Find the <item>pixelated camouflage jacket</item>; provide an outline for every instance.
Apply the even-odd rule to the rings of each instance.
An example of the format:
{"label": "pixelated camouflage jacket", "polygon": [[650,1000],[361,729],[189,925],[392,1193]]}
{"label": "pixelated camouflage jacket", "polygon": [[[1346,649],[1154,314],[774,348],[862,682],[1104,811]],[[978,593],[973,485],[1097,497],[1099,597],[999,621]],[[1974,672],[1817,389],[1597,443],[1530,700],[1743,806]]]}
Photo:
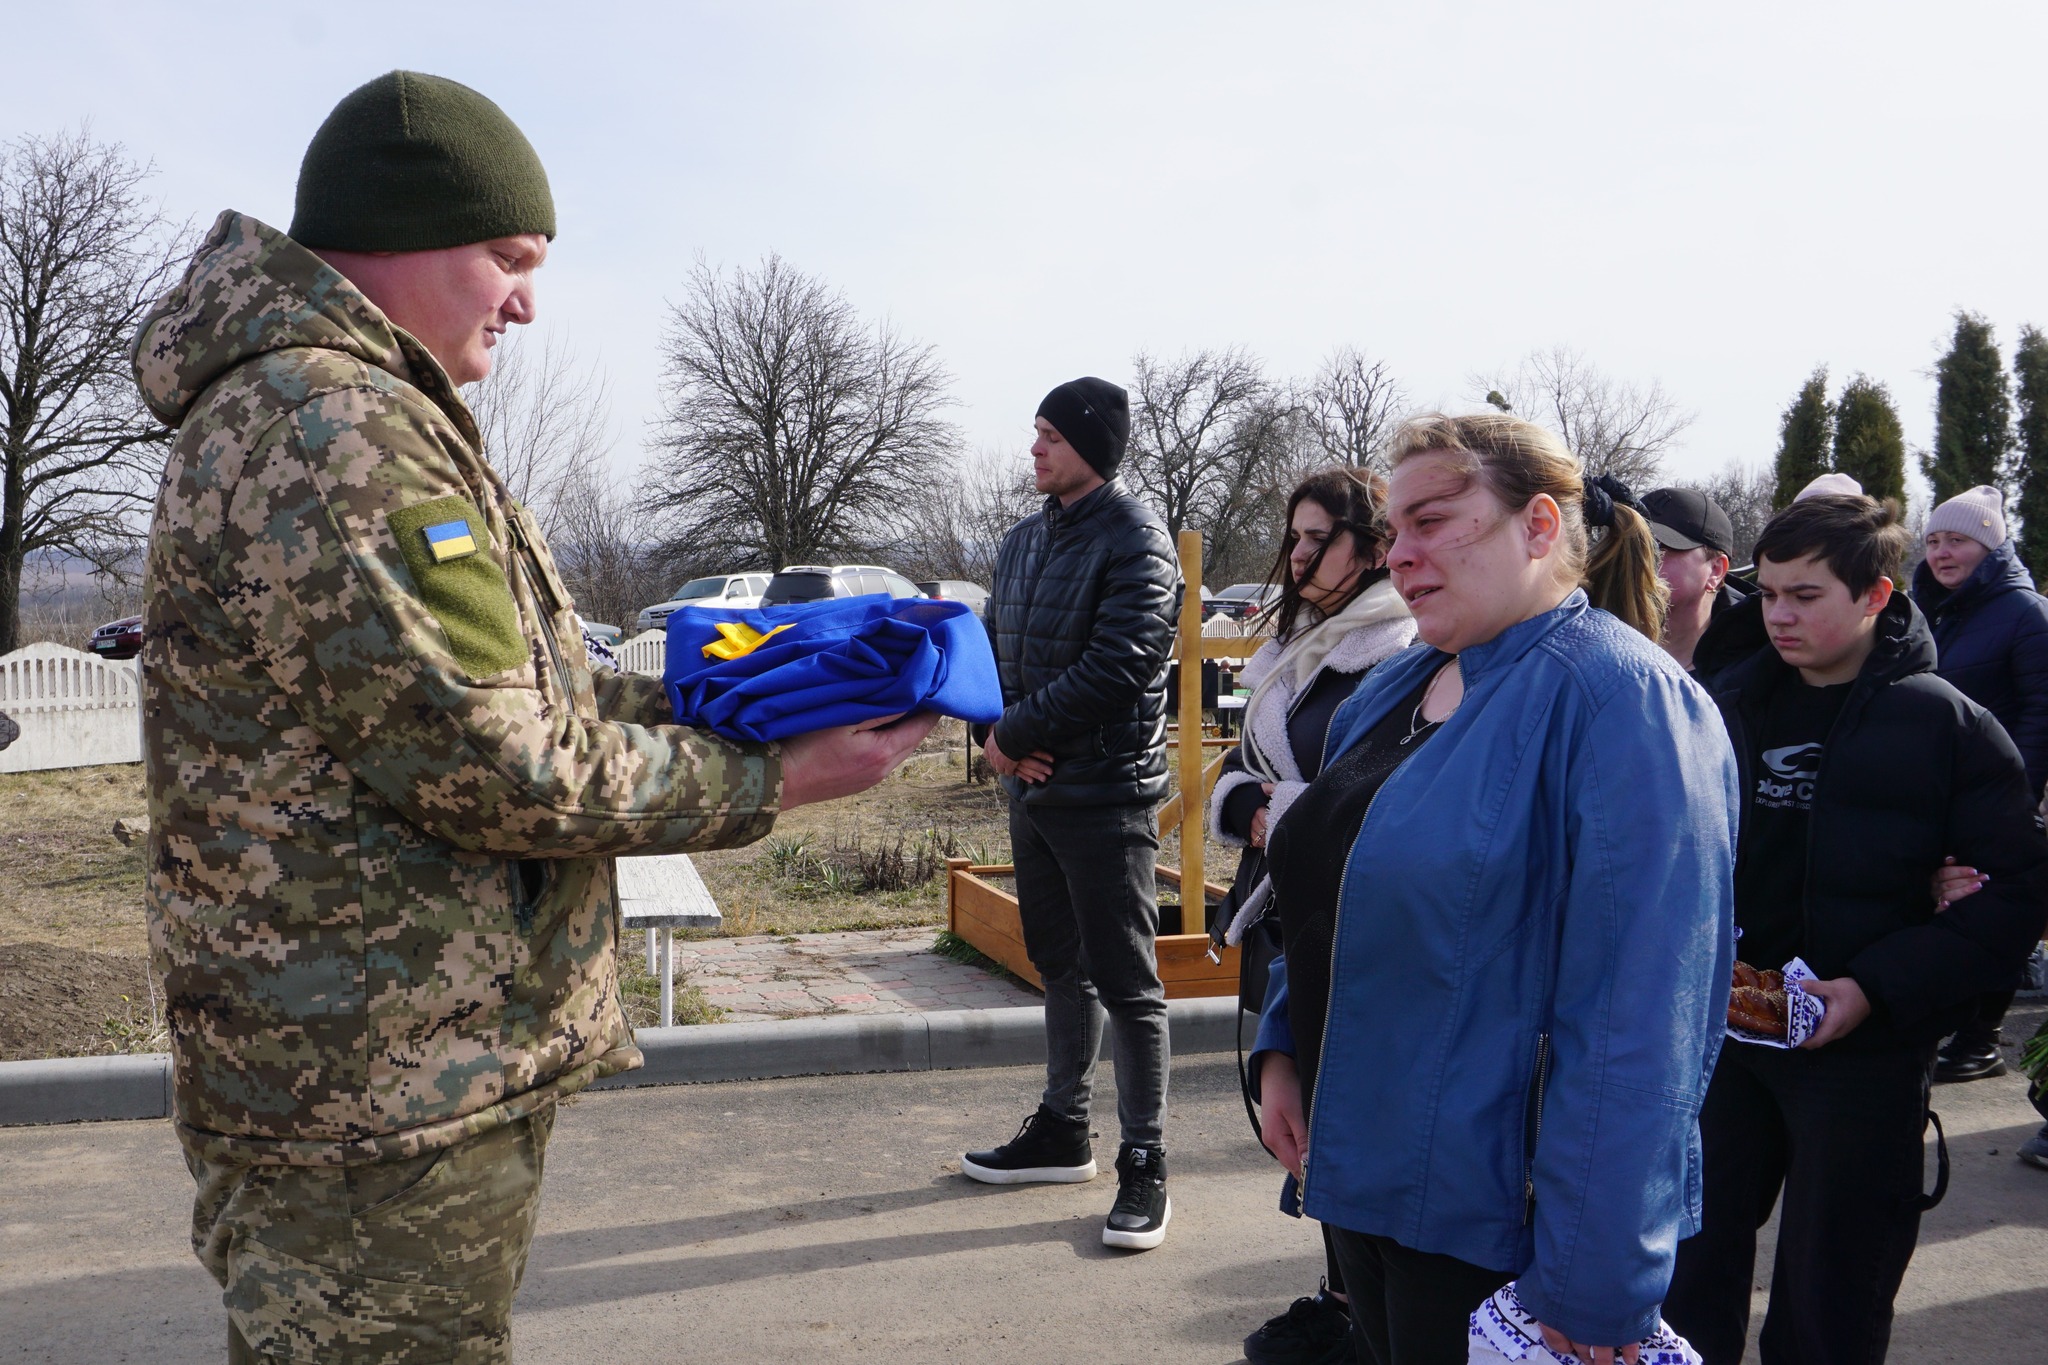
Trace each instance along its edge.
{"label": "pixelated camouflage jacket", "polygon": [[134,353],[138,383],[152,411],[178,427],[152,523],[142,669],[150,827],[147,888],[153,955],[167,985],[177,1116],[186,1141],[212,1153],[269,1162],[336,1164],[412,1156],[491,1128],[640,1060],[617,999],[614,854],[700,850],[748,842],[771,828],[780,793],[780,752],[674,726],[657,681],[587,667],[569,597],[534,522],[483,459],[473,419],[434,359],[332,268],[282,234],[232,211],[221,215],[178,286],[146,318]]}

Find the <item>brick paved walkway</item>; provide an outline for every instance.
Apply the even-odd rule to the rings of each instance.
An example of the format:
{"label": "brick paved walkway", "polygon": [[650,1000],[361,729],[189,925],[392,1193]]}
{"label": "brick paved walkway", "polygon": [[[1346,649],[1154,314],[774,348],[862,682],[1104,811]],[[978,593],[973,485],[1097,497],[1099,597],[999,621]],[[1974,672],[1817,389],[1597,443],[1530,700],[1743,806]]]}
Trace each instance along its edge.
{"label": "brick paved walkway", "polygon": [[729,1011],[727,1021],[744,1022],[843,1013],[889,1013],[999,1007],[1042,1003],[1038,993],[969,965],[959,964],[930,951],[938,930],[918,928],[783,936],[770,935],[677,942],[676,967],[715,1004]]}

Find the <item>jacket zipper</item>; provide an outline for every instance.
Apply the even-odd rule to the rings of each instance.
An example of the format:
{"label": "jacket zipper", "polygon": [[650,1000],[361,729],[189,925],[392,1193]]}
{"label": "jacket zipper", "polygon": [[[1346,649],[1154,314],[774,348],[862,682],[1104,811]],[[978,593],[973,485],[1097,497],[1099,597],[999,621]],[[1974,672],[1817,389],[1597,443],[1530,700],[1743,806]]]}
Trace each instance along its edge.
{"label": "jacket zipper", "polygon": [[[1842,705],[1824,737],[1822,753],[1815,770],[1812,802],[1809,806],[1805,842],[1805,867],[1801,890],[1801,910],[1802,934],[1809,951],[1814,939],[1811,914],[1811,887],[1813,872],[1814,811],[1817,807],[1821,781],[1826,770],[1829,754],[1835,749],[1835,737],[1848,717],[1850,707],[1859,701],[1857,694],[1863,689],[1859,686],[1845,696]],[[1862,680],[1860,673],[1856,682],[1860,684]]]}
{"label": "jacket zipper", "polygon": [[1534,1074],[1533,1109],[1528,1127],[1524,1188],[1525,1206],[1523,1223],[1526,1227],[1533,1219],[1535,1196],[1533,1181],[1533,1165],[1540,1134],[1551,1047],[1551,1034],[1545,1032],[1538,1034]]}
{"label": "jacket zipper", "polygon": [[[1336,966],[1343,922],[1341,912],[1352,859],[1379,798],[1405,767],[1405,759],[1396,765],[1373,794],[1361,819],[1358,832],[1347,849],[1333,914],[1331,954],[1331,987],[1326,993],[1325,1011],[1317,1058],[1317,1096],[1322,1093],[1329,1026],[1334,1007]],[[1309,1152],[1306,1142],[1313,1135],[1313,1116],[1317,1100],[1311,1098],[1305,1121],[1306,1129],[1298,1204],[1304,1205],[1308,1194]],[[1324,751],[1318,770],[1319,775],[1329,767],[1328,732],[1326,728]],[[1439,666],[1439,670],[1456,657],[1447,655],[1445,664]]]}
{"label": "jacket zipper", "polygon": [[1343,920],[1341,914],[1352,858],[1378,799],[1399,769],[1398,764],[1394,773],[1390,773],[1370,800],[1360,823],[1359,831],[1347,849],[1335,905],[1332,912],[1331,983],[1327,991],[1321,1035],[1318,1041],[1316,1096],[1312,1096],[1305,1119],[1305,1130],[1299,1202],[1305,1205],[1308,1189],[1310,1155],[1307,1143],[1313,1132],[1313,1116],[1317,1101],[1324,1089],[1326,1049],[1335,996],[1336,964]]}
{"label": "jacket zipper", "polygon": [[[1823,747],[1813,784],[1813,800],[1817,804],[1822,778],[1838,732],[1849,717],[1850,710],[1868,698],[1859,697],[1863,675],[1859,673],[1855,686],[1846,698],[1823,738]],[[1733,713],[1743,733],[1731,736],[1736,752],[1741,803],[1745,806],[1753,799],[1754,772],[1749,762],[1748,727],[1739,695]],[[1813,873],[1814,807],[1810,804],[1805,839],[1805,871],[1802,881],[1800,902],[1802,934],[1810,948],[1813,938],[1811,915],[1811,882]],[[1744,851],[1738,840],[1738,853],[1733,872],[1738,884],[1744,865]],[[1757,717],[1760,738],[1764,716],[1760,708]],[[1790,685],[1804,685],[1803,679],[1790,679]],[[1767,698],[1761,706],[1769,706]]]}
{"label": "jacket zipper", "polygon": [[550,606],[552,594],[543,595],[535,583],[526,563],[529,546],[516,515],[506,519],[516,550],[514,560],[522,582],[537,608],[543,637],[558,684],[563,692],[565,708],[571,715],[575,714],[575,695],[553,622],[553,611]]}

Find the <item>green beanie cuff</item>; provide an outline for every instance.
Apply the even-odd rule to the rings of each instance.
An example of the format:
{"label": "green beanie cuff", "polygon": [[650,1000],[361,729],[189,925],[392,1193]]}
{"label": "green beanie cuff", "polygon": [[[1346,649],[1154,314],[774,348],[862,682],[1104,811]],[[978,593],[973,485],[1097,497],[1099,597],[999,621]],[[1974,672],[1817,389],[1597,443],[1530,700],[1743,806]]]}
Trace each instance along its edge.
{"label": "green beanie cuff", "polygon": [[556,216],[547,176],[531,144],[499,106],[475,90],[451,80],[415,72],[393,70],[344,96],[315,134],[302,162],[290,235],[303,246],[348,251],[433,251],[532,232],[555,238]]}

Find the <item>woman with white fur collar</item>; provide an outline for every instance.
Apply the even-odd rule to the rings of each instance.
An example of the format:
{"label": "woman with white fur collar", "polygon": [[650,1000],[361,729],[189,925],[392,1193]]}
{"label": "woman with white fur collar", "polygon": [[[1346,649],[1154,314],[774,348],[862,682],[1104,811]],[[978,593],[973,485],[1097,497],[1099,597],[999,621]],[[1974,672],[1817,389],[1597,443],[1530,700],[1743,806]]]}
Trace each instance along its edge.
{"label": "woman with white fur collar", "polygon": [[[1270,578],[1281,585],[1281,595],[1269,613],[1275,632],[1248,663],[1241,676],[1252,688],[1239,747],[1228,754],[1209,806],[1209,833],[1220,842],[1245,848],[1232,889],[1211,927],[1212,938],[1240,946],[1246,1008],[1259,1009],[1270,964],[1279,951],[1278,919],[1272,916],[1264,850],[1267,833],[1320,769],[1324,736],[1337,709],[1374,665],[1409,646],[1417,628],[1385,569],[1384,479],[1362,468],[1332,467],[1310,475],[1290,494],[1286,533]],[[1329,1258],[1327,1285],[1253,1331],[1243,1345],[1253,1365],[1326,1359],[1348,1338],[1349,1315],[1334,1258]]]}

